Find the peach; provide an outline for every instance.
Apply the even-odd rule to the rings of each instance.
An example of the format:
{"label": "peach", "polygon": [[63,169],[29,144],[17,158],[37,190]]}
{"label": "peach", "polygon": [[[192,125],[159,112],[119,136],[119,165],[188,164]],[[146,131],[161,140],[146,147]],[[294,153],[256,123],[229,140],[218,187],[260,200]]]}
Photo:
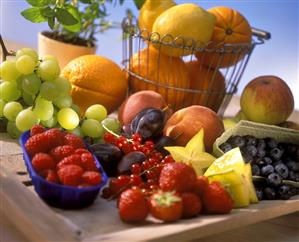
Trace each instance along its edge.
{"label": "peach", "polygon": [[181,109],[174,113],[168,120],[165,125],[164,130],[164,135],[166,135],[176,139],[177,145],[181,146],[185,146],[192,137],[202,128],[204,129],[204,141],[205,147],[208,152],[212,152],[213,148],[213,144],[218,137],[224,132],[224,126],[222,121],[217,115],[214,111],[206,107],[197,105],[193,105],[186,108]]}
{"label": "peach", "polygon": [[130,124],[133,118],[141,111],[146,108],[154,108],[163,109],[168,106],[162,96],[158,93],[153,91],[147,90],[143,90],[145,91],[140,91],[135,93],[131,95],[123,102],[118,111],[118,118],[122,125]]}
{"label": "peach", "polygon": [[291,91],[287,84],[283,80],[278,77],[274,76],[259,76],[248,83],[242,92],[240,101],[241,109],[247,118],[251,121],[274,125],[281,123],[287,120],[294,108],[294,99]]}

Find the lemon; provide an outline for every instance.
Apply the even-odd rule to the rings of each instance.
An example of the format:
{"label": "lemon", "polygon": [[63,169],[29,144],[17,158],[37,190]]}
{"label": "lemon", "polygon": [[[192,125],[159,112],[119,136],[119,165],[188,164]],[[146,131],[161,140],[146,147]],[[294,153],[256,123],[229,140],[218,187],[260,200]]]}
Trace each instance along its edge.
{"label": "lemon", "polygon": [[156,0],[147,0],[143,5],[140,11],[140,13],[138,19],[138,24],[139,28],[141,31],[145,30],[149,33],[153,32],[152,31],[152,27],[154,22],[159,15],[167,9],[172,7],[176,4],[171,0],[162,0],[164,1]]}
{"label": "lemon", "polygon": [[250,164],[245,164],[243,159],[239,148],[237,147],[226,153],[215,161],[213,163],[207,170],[204,175],[208,177],[210,181],[216,180],[222,183],[224,187],[228,189],[234,201],[234,207],[245,207],[252,203],[258,202],[256,195],[255,189],[252,181],[251,170]]}
{"label": "lemon", "polygon": [[[156,36],[157,38],[153,40],[159,40],[165,45],[175,43],[178,48],[174,48],[170,46],[162,46],[161,51],[168,55],[173,56],[178,56],[189,55],[191,52],[191,50],[185,50],[178,47],[187,46],[195,46],[200,47],[207,43],[211,39],[216,19],[214,15],[208,12],[199,6],[195,4],[181,4],[172,7],[163,12],[155,21],[152,28],[153,32],[157,32],[160,37]],[[158,44],[153,45],[159,49],[160,45]]]}

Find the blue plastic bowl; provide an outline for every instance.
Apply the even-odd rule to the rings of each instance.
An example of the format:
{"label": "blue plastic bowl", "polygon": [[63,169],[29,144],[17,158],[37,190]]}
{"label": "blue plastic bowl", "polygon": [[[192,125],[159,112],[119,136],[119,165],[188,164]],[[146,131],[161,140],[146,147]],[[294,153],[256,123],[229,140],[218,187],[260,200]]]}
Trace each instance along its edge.
{"label": "blue plastic bowl", "polygon": [[107,183],[108,178],[102,167],[99,162],[95,156],[93,156],[96,162],[97,167],[102,176],[102,181],[99,185],[81,188],[74,187],[57,184],[49,182],[45,179],[36,173],[32,165],[30,157],[26,150],[25,145],[26,142],[30,136],[30,132],[26,130],[21,136],[19,140],[23,151],[23,156],[27,169],[32,180],[33,185],[35,190],[40,197],[47,203],[52,206],[65,209],[77,209],[87,207],[93,203],[102,187]]}

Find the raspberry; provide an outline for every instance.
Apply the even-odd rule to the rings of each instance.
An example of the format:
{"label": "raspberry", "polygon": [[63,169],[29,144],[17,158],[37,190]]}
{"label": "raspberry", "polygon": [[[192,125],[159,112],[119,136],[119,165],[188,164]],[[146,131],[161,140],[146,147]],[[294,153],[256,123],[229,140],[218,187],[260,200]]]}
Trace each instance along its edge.
{"label": "raspberry", "polygon": [[45,133],[46,136],[49,144],[50,149],[55,147],[58,146],[63,145],[64,141],[64,136],[65,134],[60,129],[56,128],[54,128],[47,130]]}
{"label": "raspberry", "polygon": [[55,163],[50,155],[49,155],[45,153],[38,153],[33,157],[32,162],[32,164],[36,172],[40,172],[47,169],[55,169]]}
{"label": "raspberry", "polygon": [[44,131],[44,133],[37,134],[31,137],[26,141],[25,146],[25,147],[27,151],[31,157],[40,152],[46,153],[49,149],[49,145],[47,137]]}
{"label": "raspberry", "polygon": [[42,133],[46,130],[43,126],[39,125],[34,125],[30,130],[30,136],[34,136],[34,135]]}
{"label": "raspberry", "polygon": [[69,134],[66,134],[64,138],[64,142],[66,145],[70,145],[74,147],[76,149],[81,148],[85,148],[84,142],[83,142],[81,138],[71,133],[67,133]]}
{"label": "raspberry", "polygon": [[50,182],[55,183],[59,183],[59,178],[55,170],[47,170],[46,172],[45,179]]}
{"label": "raspberry", "polygon": [[62,159],[57,165],[57,170],[59,170],[65,166],[68,165],[76,165],[81,167],[81,159],[80,155],[74,154],[69,156],[68,156]]}
{"label": "raspberry", "polygon": [[88,153],[89,151],[87,149],[83,148],[79,148],[75,150],[75,154],[76,154],[80,155],[84,153]]}
{"label": "raspberry", "polygon": [[82,181],[84,184],[95,185],[100,184],[102,180],[102,178],[99,172],[91,171],[85,171],[82,176]]}
{"label": "raspberry", "polygon": [[84,172],[82,168],[80,166],[76,165],[66,165],[59,170],[58,173],[59,178],[62,184],[72,186],[77,186],[80,184],[81,180],[81,178]]}
{"label": "raspberry", "polygon": [[97,169],[95,161],[91,153],[87,152],[89,153],[85,153],[81,154],[81,163],[83,168],[87,171],[98,171],[98,169]]}
{"label": "raspberry", "polygon": [[68,145],[64,145],[62,146],[58,146],[50,151],[50,155],[53,157],[54,161],[58,162],[62,160],[64,158],[71,155],[75,152],[75,150],[72,146]]}

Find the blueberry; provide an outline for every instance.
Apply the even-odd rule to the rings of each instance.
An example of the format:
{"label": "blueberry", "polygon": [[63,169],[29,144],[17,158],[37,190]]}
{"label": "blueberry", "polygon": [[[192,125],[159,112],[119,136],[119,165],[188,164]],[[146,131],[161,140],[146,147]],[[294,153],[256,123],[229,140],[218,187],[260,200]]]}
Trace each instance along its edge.
{"label": "blueberry", "polygon": [[219,146],[221,150],[225,153],[229,151],[234,147],[230,146],[232,145],[226,142],[224,143]]}
{"label": "blueberry", "polygon": [[255,157],[257,153],[257,148],[255,146],[251,145],[247,145],[246,148],[245,152],[249,155],[253,157]]}
{"label": "blueberry", "polygon": [[299,170],[299,163],[291,160],[289,160],[286,164],[289,169],[295,172],[298,172]]}
{"label": "blueberry", "polygon": [[266,164],[272,164],[273,162],[271,158],[269,157],[264,157],[263,160],[264,160]]}
{"label": "blueberry", "polygon": [[252,156],[244,152],[240,152],[242,153],[243,160],[246,162],[244,163],[250,163],[254,160]]}
{"label": "blueberry", "polygon": [[279,198],[284,200],[288,200],[292,195],[293,193],[291,188],[289,187],[291,186],[286,185],[282,184],[284,185],[279,186],[277,190],[277,193]]}
{"label": "blueberry", "polygon": [[299,182],[299,173],[297,172],[295,172],[291,170],[290,172],[289,170],[289,174],[288,179],[296,182]]}
{"label": "blueberry", "polygon": [[255,161],[255,165],[256,164],[260,167],[262,167],[266,165],[267,165],[267,164],[264,159],[258,159]]}
{"label": "blueberry", "polygon": [[263,149],[259,148],[257,148],[257,152],[256,156],[260,158],[261,158],[265,157],[266,153],[267,152]]}
{"label": "blueberry", "polygon": [[256,189],[256,193],[258,200],[263,200],[263,195],[264,197],[263,190],[261,189]]}
{"label": "blueberry", "polygon": [[271,186],[275,186],[273,187],[280,185],[282,181],[280,175],[274,172],[270,174],[269,174],[267,178],[267,183]]}
{"label": "blueberry", "polygon": [[252,175],[259,176],[260,174],[260,169],[257,165],[253,165],[251,166],[252,174]]}
{"label": "blueberry", "polygon": [[270,150],[270,154],[271,158],[272,158],[277,161],[281,159],[279,158],[281,158],[283,154],[283,150],[277,147],[275,148],[274,148]]}
{"label": "blueberry", "polygon": [[278,143],[272,138],[265,138],[265,142],[266,142],[268,148],[272,149],[277,147]]}
{"label": "blueberry", "polygon": [[265,165],[267,166],[263,166],[261,169],[261,175],[266,177],[267,176],[272,173],[274,172],[274,167],[271,165]]}
{"label": "blueberry", "polygon": [[257,148],[263,150],[266,148],[266,143],[264,139],[258,139],[257,144]]}
{"label": "blueberry", "polygon": [[296,145],[292,144],[287,144],[286,147],[286,153],[289,155],[294,155],[296,153],[297,147]]}
{"label": "blueberry", "polygon": [[256,138],[255,137],[250,135],[246,135],[245,137],[244,135],[245,142],[246,140],[246,145],[251,145],[256,146],[258,142]]}
{"label": "blueberry", "polygon": [[285,179],[287,178],[289,174],[289,170],[287,166],[282,163],[281,164],[277,164],[274,168],[277,173],[281,176],[281,178]]}
{"label": "blueberry", "polygon": [[228,142],[232,145],[233,148],[237,147],[241,147],[240,148],[244,146],[245,144],[245,139],[243,137],[236,135],[238,136],[231,136],[233,137],[229,138]]}
{"label": "blueberry", "polygon": [[282,160],[278,160],[280,161],[276,161],[272,164],[273,166],[274,167],[279,164],[283,164]]}
{"label": "blueberry", "polygon": [[264,199],[265,198],[269,200],[271,200],[275,199],[276,195],[276,193],[274,189],[270,187],[265,187],[263,190]]}

